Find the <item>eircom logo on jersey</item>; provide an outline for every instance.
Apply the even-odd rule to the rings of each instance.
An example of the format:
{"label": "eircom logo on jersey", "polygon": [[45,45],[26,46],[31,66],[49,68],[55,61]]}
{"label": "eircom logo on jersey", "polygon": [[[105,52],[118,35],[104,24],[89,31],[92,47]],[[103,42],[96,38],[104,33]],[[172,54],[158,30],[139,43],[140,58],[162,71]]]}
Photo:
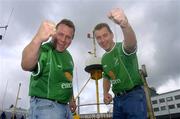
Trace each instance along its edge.
{"label": "eircom logo on jersey", "polygon": [[[61,86],[62,89],[72,88],[72,83],[62,83]],[[67,80],[72,81],[72,76],[70,72],[65,72],[64,74]]]}
{"label": "eircom logo on jersey", "polygon": [[62,89],[72,88],[72,83],[62,83],[61,86]]}

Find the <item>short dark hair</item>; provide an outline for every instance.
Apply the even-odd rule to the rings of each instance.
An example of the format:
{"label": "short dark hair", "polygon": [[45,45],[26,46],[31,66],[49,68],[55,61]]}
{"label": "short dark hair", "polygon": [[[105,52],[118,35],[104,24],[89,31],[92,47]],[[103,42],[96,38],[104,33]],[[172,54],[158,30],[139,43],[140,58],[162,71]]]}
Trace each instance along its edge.
{"label": "short dark hair", "polygon": [[73,22],[71,20],[67,19],[62,19],[56,26],[56,30],[60,24],[64,24],[73,29],[74,31],[73,37],[74,37],[75,31],[75,26]]}
{"label": "short dark hair", "polygon": [[95,35],[95,31],[98,30],[102,29],[102,28],[106,27],[109,32],[112,33],[112,31],[107,23],[101,23],[97,24],[94,28],[93,33],[93,37]]}

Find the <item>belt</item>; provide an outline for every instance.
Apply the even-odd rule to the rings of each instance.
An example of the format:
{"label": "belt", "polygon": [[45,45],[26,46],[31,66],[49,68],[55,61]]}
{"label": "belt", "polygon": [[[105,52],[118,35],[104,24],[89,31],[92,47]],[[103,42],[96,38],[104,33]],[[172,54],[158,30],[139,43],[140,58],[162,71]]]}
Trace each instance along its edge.
{"label": "belt", "polygon": [[31,98],[33,98],[44,99],[49,100],[60,104],[67,105],[67,103],[63,103],[59,101],[54,99],[44,98],[36,96],[31,96]]}
{"label": "belt", "polygon": [[131,89],[130,90],[126,90],[116,93],[115,96],[122,96],[134,90],[139,89],[142,87],[139,85],[137,85],[135,86]]}

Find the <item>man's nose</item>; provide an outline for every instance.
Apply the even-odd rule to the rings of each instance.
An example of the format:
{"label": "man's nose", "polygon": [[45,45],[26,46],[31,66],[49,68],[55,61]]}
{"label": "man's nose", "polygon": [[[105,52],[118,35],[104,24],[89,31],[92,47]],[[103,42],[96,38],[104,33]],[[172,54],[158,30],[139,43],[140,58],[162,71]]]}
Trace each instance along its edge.
{"label": "man's nose", "polygon": [[98,43],[102,43],[104,41],[103,38],[97,40]]}
{"label": "man's nose", "polygon": [[66,38],[64,35],[61,40],[63,42],[65,42]]}
{"label": "man's nose", "polygon": [[103,38],[101,38],[101,43],[105,41],[105,39]]}

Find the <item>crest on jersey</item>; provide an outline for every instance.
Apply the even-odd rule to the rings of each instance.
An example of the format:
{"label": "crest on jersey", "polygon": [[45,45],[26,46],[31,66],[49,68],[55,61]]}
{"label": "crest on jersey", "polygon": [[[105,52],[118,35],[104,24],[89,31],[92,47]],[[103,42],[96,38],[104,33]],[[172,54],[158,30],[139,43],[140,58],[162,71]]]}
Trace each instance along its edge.
{"label": "crest on jersey", "polygon": [[64,73],[64,74],[66,78],[70,81],[72,81],[72,77],[71,73],[67,72]]}
{"label": "crest on jersey", "polygon": [[116,78],[114,73],[112,72],[114,71],[109,71],[108,75],[112,78],[111,79],[115,80]]}

